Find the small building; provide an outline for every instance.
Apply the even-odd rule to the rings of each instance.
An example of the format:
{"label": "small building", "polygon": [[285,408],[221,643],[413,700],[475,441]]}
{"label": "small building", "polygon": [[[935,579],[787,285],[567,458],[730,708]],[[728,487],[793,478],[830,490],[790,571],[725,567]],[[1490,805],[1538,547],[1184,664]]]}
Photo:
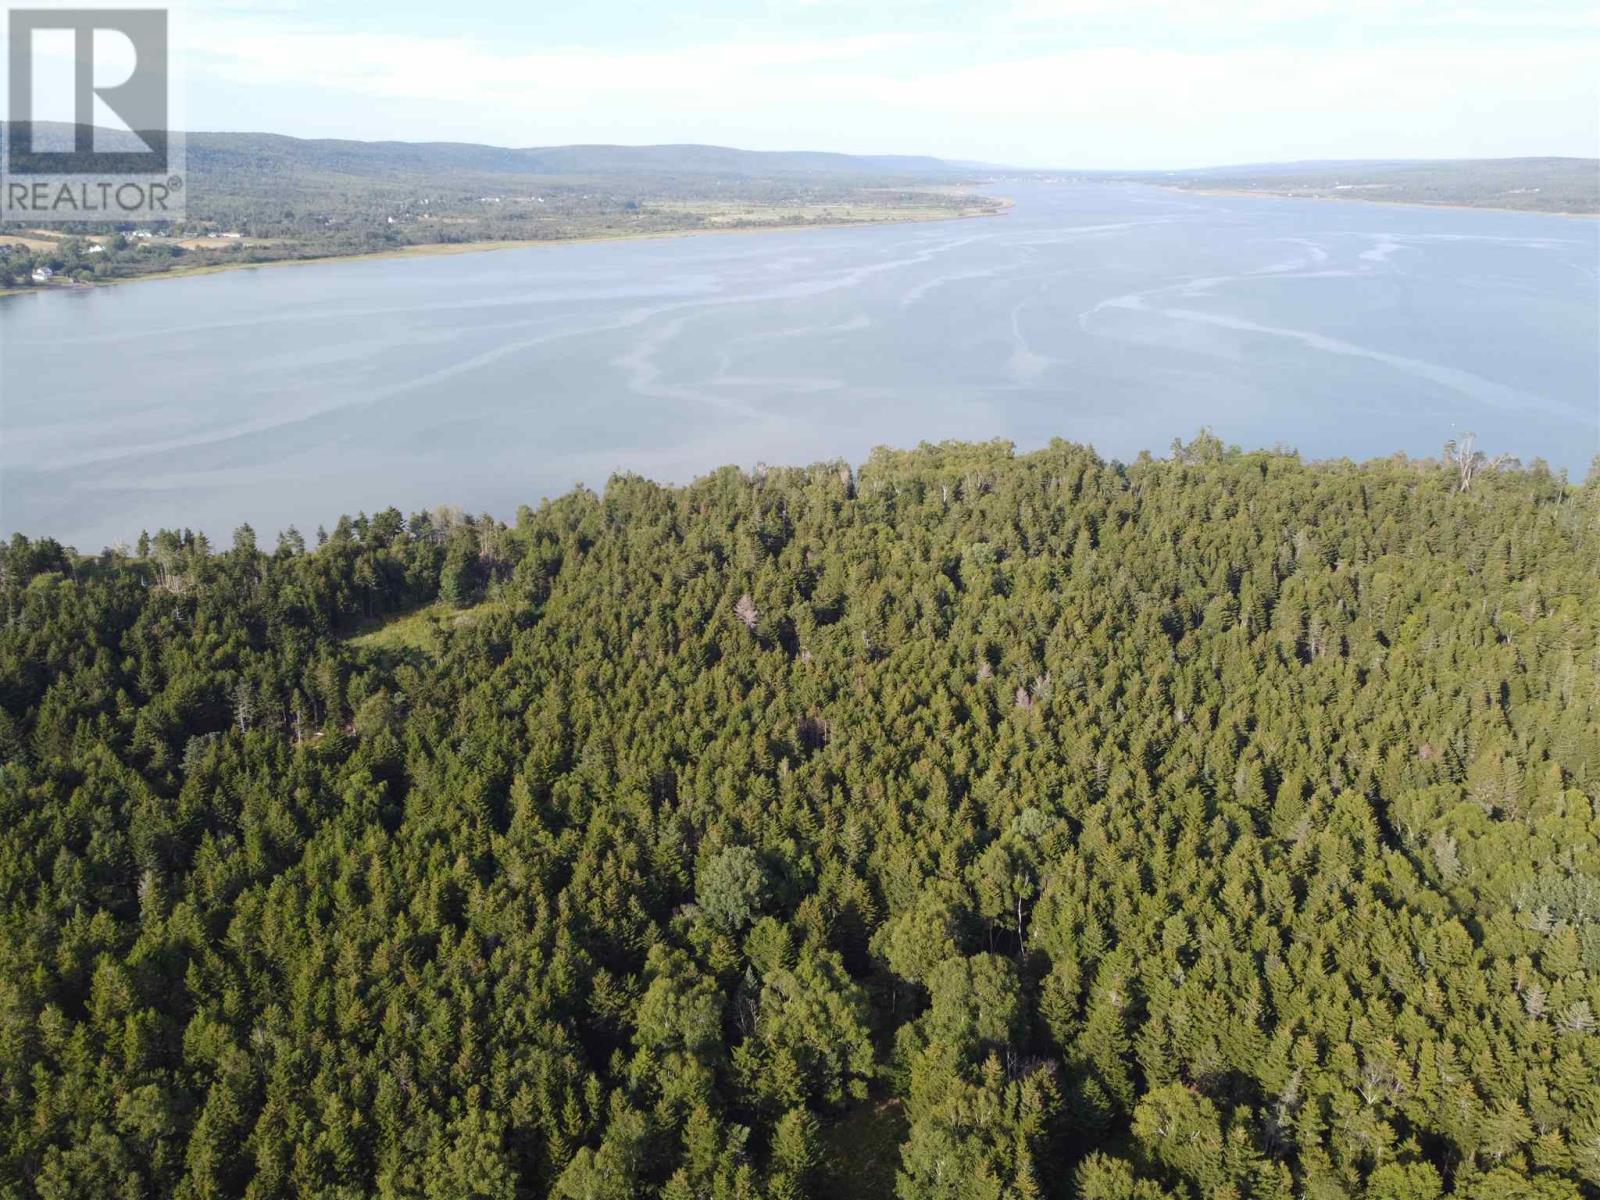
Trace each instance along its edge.
{"label": "small building", "polygon": [[55,273],[49,266],[39,266],[32,271],[31,278],[34,283],[47,283],[52,279]]}
{"label": "small building", "polygon": [[105,247],[100,244],[96,243],[88,246],[86,250],[87,254],[97,254],[105,252]]}

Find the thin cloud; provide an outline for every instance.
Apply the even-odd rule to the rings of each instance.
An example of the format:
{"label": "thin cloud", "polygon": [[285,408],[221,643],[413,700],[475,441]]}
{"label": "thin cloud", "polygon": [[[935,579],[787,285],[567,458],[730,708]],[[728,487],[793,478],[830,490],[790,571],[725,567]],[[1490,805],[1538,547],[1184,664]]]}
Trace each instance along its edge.
{"label": "thin cloud", "polygon": [[[521,144],[567,140],[725,141],[754,146],[902,150],[1041,165],[1177,165],[1265,158],[1594,153],[1600,138],[1600,95],[1592,69],[1597,38],[1585,29],[1511,38],[1472,32],[1470,22],[1422,43],[1385,39],[1250,39],[1222,45],[1199,38],[1158,40],[1120,28],[1095,37],[1021,37],[911,28],[838,37],[757,37],[640,49],[523,46],[482,36],[333,32],[312,15],[257,11],[195,15],[188,23],[182,58],[207,105],[194,107],[196,127],[220,127],[204,117],[209,112],[246,111],[256,127],[366,137],[440,136]],[[1320,12],[1324,0],[1292,0],[1287,6],[1252,2],[1229,11]],[[1103,0],[1062,0],[1050,9],[1103,10]],[[1177,7],[1172,0],[1134,0],[1134,12]],[[1341,11],[1376,9],[1378,0],[1355,0]],[[300,114],[300,121],[272,121],[273,108]],[[1432,11],[1438,6],[1412,3],[1398,11]]]}

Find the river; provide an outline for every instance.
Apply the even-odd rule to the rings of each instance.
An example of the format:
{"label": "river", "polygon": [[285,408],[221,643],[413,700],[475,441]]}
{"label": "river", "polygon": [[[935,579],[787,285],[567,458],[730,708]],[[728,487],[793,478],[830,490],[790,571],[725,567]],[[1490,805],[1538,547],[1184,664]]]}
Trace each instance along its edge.
{"label": "river", "polygon": [[1025,183],[1003,188],[1015,203],[1005,215],[944,222],[561,245],[454,255],[289,266],[0,298],[0,531],[53,535],[87,552],[159,527],[195,527],[220,540],[248,520],[266,541],[290,523],[307,533],[345,513],[449,504],[510,518],[516,507],[625,470],[680,482],[720,465],[862,459],[873,445],[1005,437],[1028,449],[1060,436],[1124,459],[1209,426],[1228,442],[1293,446],[1309,457],[1434,454],[1448,438],[1475,431],[1479,445],[1583,475],[1600,445],[1600,222],[1529,214],[1191,194],[1138,186]]}

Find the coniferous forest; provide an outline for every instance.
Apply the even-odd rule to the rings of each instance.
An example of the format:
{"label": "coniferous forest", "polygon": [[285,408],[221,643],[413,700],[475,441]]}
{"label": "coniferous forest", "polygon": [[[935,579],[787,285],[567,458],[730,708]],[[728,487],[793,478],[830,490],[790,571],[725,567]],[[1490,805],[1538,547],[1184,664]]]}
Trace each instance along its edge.
{"label": "coniferous forest", "polygon": [[1600,474],[1577,486],[1547,472],[1399,458],[1360,465],[1237,451],[1204,434],[1166,458],[1117,463],[1065,442],[1022,456],[1006,445],[945,445],[802,469],[723,470],[681,489],[628,477],[496,520],[391,510],[261,542],[245,527],[227,548],[168,531],[93,558],[19,535],[0,554],[0,1190],[8,1198],[810,1198],[1220,1200],[1552,1200],[1600,1195]]}

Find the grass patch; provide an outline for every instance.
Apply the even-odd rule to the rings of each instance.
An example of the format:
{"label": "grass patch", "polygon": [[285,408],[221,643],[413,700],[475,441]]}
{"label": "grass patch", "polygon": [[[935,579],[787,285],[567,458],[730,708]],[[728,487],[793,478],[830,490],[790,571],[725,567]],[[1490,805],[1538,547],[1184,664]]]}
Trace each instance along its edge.
{"label": "grass patch", "polygon": [[901,1101],[893,1099],[885,1101],[871,1101],[855,1106],[838,1119],[825,1125],[819,1134],[825,1153],[821,1193],[837,1200],[894,1200],[896,1174],[900,1164],[900,1146],[907,1133],[907,1124]]}
{"label": "grass patch", "polygon": [[26,249],[47,251],[56,249],[60,243],[56,240],[47,240],[43,238],[17,235],[5,235],[0,237],[0,245],[13,246],[20,246]]}
{"label": "grass patch", "polygon": [[401,659],[420,655],[430,659],[442,652],[445,636],[448,632],[473,625],[503,605],[486,601],[468,608],[458,608],[441,602],[429,604],[407,612],[387,615],[362,624],[346,639],[351,645],[376,654]]}

